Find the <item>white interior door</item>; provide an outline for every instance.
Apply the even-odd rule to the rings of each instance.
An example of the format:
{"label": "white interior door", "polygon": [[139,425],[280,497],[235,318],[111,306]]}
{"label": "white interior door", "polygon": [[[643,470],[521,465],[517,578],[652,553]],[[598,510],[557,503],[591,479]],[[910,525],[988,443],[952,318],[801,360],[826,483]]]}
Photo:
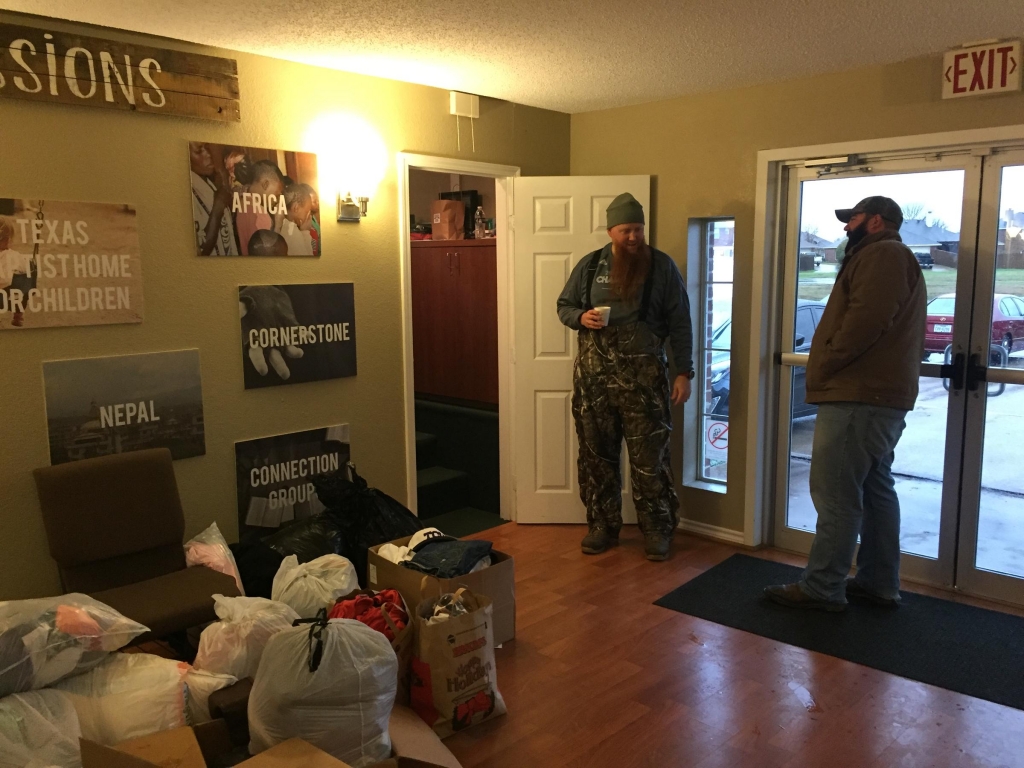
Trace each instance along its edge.
{"label": "white interior door", "polygon": [[[586,514],[578,494],[576,433],[571,411],[573,368],[576,351],[576,333],[560,323],[555,304],[574,266],[586,254],[607,244],[605,209],[614,197],[628,191],[643,205],[649,219],[650,181],[649,175],[588,177],[521,177],[514,179],[514,330],[515,388],[516,520],[520,523],[586,523]],[[637,522],[629,488],[626,451],[622,449],[623,521]]]}

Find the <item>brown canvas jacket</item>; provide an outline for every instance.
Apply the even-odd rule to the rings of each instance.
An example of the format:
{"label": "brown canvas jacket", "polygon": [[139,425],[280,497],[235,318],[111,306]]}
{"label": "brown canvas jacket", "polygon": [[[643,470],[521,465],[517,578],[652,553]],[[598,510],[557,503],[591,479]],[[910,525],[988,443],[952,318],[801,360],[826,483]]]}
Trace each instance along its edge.
{"label": "brown canvas jacket", "polygon": [[922,271],[912,252],[903,243],[897,231],[887,230],[866,236],[857,248],[847,254],[813,338],[806,374],[806,399],[808,403],[857,402],[912,411],[918,395],[919,368],[924,355],[927,291]]}

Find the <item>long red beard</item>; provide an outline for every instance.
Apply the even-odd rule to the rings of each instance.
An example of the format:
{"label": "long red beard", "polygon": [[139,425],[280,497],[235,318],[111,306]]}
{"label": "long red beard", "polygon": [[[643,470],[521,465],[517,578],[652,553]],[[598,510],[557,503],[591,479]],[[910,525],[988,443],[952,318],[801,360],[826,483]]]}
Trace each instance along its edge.
{"label": "long red beard", "polygon": [[610,289],[613,295],[622,300],[631,301],[635,299],[649,272],[651,263],[651,252],[648,244],[642,243],[634,253],[621,253],[613,248],[614,255],[610,278]]}

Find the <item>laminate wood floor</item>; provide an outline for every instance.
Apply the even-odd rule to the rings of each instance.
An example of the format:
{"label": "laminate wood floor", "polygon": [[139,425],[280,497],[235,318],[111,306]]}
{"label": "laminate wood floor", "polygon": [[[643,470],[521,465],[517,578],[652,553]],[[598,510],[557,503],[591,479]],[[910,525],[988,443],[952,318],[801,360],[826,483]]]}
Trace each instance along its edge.
{"label": "laminate wood floor", "polygon": [[[510,714],[445,740],[466,768],[637,768],[641,766],[711,768],[963,768],[981,766],[1024,766],[1024,713],[654,606],[653,601],[733,554],[737,548],[677,534],[672,559],[664,563],[646,562],[636,527],[625,527],[621,545],[598,557],[580,554],[581,526],[521,526],[509,524],[476,535],[515,557],[517,592],[517,638],[497,651],[498,683]],[[800,565],[799,558],[769,550],[756,555]]]}

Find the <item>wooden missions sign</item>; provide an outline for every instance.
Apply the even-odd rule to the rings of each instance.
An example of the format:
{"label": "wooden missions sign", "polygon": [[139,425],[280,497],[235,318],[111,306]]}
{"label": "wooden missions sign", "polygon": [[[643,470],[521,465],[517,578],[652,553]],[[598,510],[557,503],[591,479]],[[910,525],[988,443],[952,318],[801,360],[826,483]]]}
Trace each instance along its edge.
{"label": "wooden missions sign", "polygon": [[39,101],[178,115],[225,121],[240,121],[237,65],[235,60],[121,43],[114,41],[9,24],[0,24],[0,96]]}

